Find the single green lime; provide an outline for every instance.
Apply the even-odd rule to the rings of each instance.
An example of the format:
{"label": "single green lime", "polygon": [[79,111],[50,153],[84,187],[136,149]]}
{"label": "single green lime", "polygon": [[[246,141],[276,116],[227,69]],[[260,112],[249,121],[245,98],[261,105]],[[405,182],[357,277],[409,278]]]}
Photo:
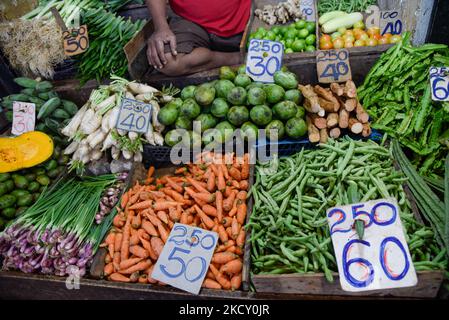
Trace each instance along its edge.
{"label": "single green lime", "polygon": [[316,51],[316,50],[315,46],[311,45],[308,45],[305,49],[306,52],[312,52]]}
{"label": "single green lime", "polygon": [[295,26],[298,30],[302,29],[306,27],[307,23],[305,20],[299,20],[295,22]]}
{"label": "single green lime", "polygon": [[310,33],[314,33],[316,29],[316,23],[311,21],[310,21],[308,22],[307,23],[306,28],[309,32]]}
{"label": "single green lime", "polygon": [[294,52],[300,52],[304,51],[306,46],[306,42],[302,39],[298,39],[293,42],[292,48]]}
{"label": "single green lime", "polygon": [[316,41],[316,36],[313,34],[311,34],[307,36],[305,40],[305,43],[308,45],[315,45]]}
{"label": "single green lime", "polygon": [[301,29],[300,31],[299,29],[298,37],[302,39],[304,39],[309,35],[309,31],[306,29]]}

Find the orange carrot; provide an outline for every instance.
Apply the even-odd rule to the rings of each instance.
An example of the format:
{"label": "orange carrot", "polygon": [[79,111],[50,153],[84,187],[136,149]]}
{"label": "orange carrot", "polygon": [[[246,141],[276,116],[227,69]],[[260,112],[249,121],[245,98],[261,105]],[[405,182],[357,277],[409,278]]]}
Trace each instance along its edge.
{"label": "orange carrot", "polygon": [[103,276],[107,276],[106,277],[113,273],[114,271],[113,263],[109,263],[105,265],[104,268],[103,272]]}
{"label": "orange carrot", "polygon": [[166,224],[168,223],[169,217],[168,217],[166,212],[164,211],[158,211],[157,214],[156,214],[159,219]]}
{"label": "orange carrot", "polygon": [[184,210],[181,215],[181,218],[180,223],[184,224],[188,224],[188,218],[189,216],[187,211],[185,210]]}
{"label": "orange carrot", "polygon": [[237,246],[236,248],[235,246],[235,250],[234,253],[238,255],[243,255],[243,251],[241,247]]}
{"label": "orange carrot", "polygon": [[155,167],[154,166],[150,166],[147,173],[147,179],[151,178],[153,175],[155,171]]}
{"label": "orange carrot", "polygon": [[212,229],[214,226],[215,225],[213,220],[206,215],[197,205],[194,205],[196,211],[199,217],[200,217],[202,222],[206,225],[208,229]]}
{"label": "orange carrot", "polygon": [[[244,224],[246,215],[247,213],[247,206],[245,202],[243,202],[237,205],[237,221],[242,225]],[[239,199],[238,201],[240,201]]]}
{"label": "orange carrot", "polygon": [[196,201],[198,199],[207,203],[211,203],[215,201],[215,194],[205,193],[197,193],[193,196]]}
{"label": "orange carrot", "polygon": [[187,220],[188,218],[187,223],[189,225],[191,225],[193,223],[194,219],[195,218],[191,215],[188,215]]}
{"label": "orange carrot", "polygon": [[246,232],[245,232],[244,228],[241,228],[239,234],[236,239],[236,244],[241,248],[243,248],[245,239]]}
{"label": "orange carrot", "polygon": [[229,238],[224,227],[220,224],[218,227],[218,231],[219,237],[221,241],[221,242],[226,243],[229,239]]}
{"label": "orange carrot", "polygon": [[232,218],[231,217],[227,217],[223,219],[222,223],[225,228],[230,227],[232,222]]}
{"label": "orange carrot", "polygon": [[121,258],[121,253],[119,252],[115,252],[113,257],[113,261],[114,271],[117,271],[119,268],[119,266]]}
{"label": "orange carrot", "polygon": [[146,269],[152,265],[152,264],[151,260],[147,259],[147,260],[139,262],[136,264],[135,264],[124,270],[122,270],[118,271],[122,274],[131,274],[135,272],[142,271]]}
{"label": "orange carrot", "polygon": [[159,233],[163,242],[166,243],[167,240],[169,236],[169,233],[165,228],[162,223],[159,223],[157,226]]}
{"label": "orange carrot", "polygon": [[209,192],[213,192],[215,189],[215,174],[211,169],[209,172],[207,183],[207,189]]}
{"label": "orange carrot", "polygon": [[123,219],[123,217],[119,214],[117,214],[113,219],[113,225],[118,228],[122,228],[123,227],[125,223],[125,219]]}
{"label": "orange carrot", "polygon": [[153,224],[149,221],[147,220],[143,220],[142,224],[142,228],[150,235],[153,236],[159,236],[159,235],[156,229]]}
{"label": "orange carrot", "polygon": [[122,195],[121,200],[121,204],[120,204],[122,209],[124,209],[126,206],[129,200],[129,192],[130,191],[126,192]]}
{"label": "orange carrot", "polygon": [[142,228],[138,230],[137,233],[138,237],[141,238],[148,240],[150,239],[150,238],[149,234],[145,231],[146,230]]}
{"label": "orange carrot", "polygon": [[143,274],[139,276],[138,282],[142,284],[144,284],[148,283],[148,279],[146,274]]}
{"label": "orange carrot", "polygon": [[234,179],[238,181],[238,182],[242,180],[241,174],[239,170],[236,167],[232,166],[229,170],[229,175]]}
{"label": "orange carrot", "polygon": [[153,284],[157,283],[157,280],[156,280],[151,277],[153,270],[153,269],[155,265],[154,264],[149,267],[149,268],[145,270],[145,272],[147,275],[148,282]]}
{"label": "orange carrot", "polygon": [[248,180],[241,180],[239,184],[239,189],[244,190],[248,190],[249,186]]}
{"label": "orange carrot", "polygon": [[176,208],[169,208],[169,216],[170,220],[175,222],[179,222],[181,216],[180,210],[179,212],[177,208],[181,206],[176,206],[178,207]]}
{"label": "orange carrot", "polygon": [[204,193],[209,194],[209,191],[205,188],[197,181],[193,179],[188,177],[187,180],[199,193]]}
{"label": "orange carrot", "polygon": [[208,278],[206,278],[203,283],[202,286],[202,287],[210,289],[221,289],[222,287],[219,283],[212,279]]}
{"label": "orange carrot", "polygon": [[232,180],[231,182],[231,186],[234,188],[239,189],[240,187],[240,185],[238,181],[236,180]]}
{"label": "orange carrot", "polygon": [[140,214],[138,214],[134,216],[132,222],[131,226],[135,229],[139,229],[141,225],[141,218]]}
{"label": "orange carrot", "polygon": [[236,196],[237,199],[244,201],[246,201],[247,193],[246,191],[239,191]]}
{"label": "orange carrot", "polygon": [[118,234],[117,232],[115,236],[114,247],[114,251],[116,252],[120,250],[123,234],[120,231]]}
{"label": "orange carrot", "polygon": [[234,275],[231,279],[231,290],[238,290],[240,288],[242,280],[242,273],[241,273]]}
{"label": "orange carrot", "polygon": [[[230,226],[226,228],[226,231],[229,237],[232,238],[233,234],[232,236],[232,227]],[[232,219],[228,219],[230,222],[231,220],[231,226],[232,224]]]}
{"label": "orange carrot", "polygon": [[151,207],[154,201],[152,200],[144,200],[146,201],[139,202],[130,206],[129,209],[132,210],[136,210],[145,209]]}
{"label": "orange carrot", "polygon": [[109,254],[108,252],[105,257],[105,264],[107,264],[111,262],[112,262],[112,258]]}
{"label": "orange carrot", "polygon": [[207,204],[202,207],[202,208],[205,213],[210,216],[216,217],[217,215],[217,210],[214,206]]}
{"label": "orange carrot", "polygon": [[182,203],[184,203],[185,199],[183,198],[182,194],[177,192],[177,191],[170,189],[164,188],[163,192],[167,195],[171,197],[176,201]]}
{"label": "orange carrot", "polygon": [[235,253],[227,252],[226,251],[224,252],[214,253],[212,257],[212,263],[224,264],[237,258],[237,255],[233,254]]}
{"label": "orange carrot", "polygon": [[157,260],[158,256],[157,255],[153,249],[151,245],[150,241],[146,240],[142,238],[140,238],[142,245],[148,252],[151,259],[156,260]]}
{"label": "orange carrot", "polygon": [[218,165],[217,185],[218,190],[223,192],[225,190],[226,186],[225,180],[224,178],[223,169],[221,165]]}
{"label": "orange carrot", "polygon": [[216,277],[217,280],[222,287],[227,290],[231,289],[231,283],[227,276],[220,272]]}
{"label": "orange carrot", "polygon": [[224,193],[224,197],[227,198],[231,195],[234,189],[229,186],[226,186]]}
{"label": "orange carrot", "polygon": [[236,194],[235,190],[233,190],[233,191],[223,202],[223,208],[225,211],[229,211],[231,210],[234,203],[235,198]]}
{"label": "orange carrot", "polygon": [[157,216],[151,208],[151,212],[150,210],[149,213],[145,212],[144,214],[147,219],[155,226],[157,226],[158,223],[162,221],[157,217]]}
{"label": "orange carrot", "polygon": [[133,217],[134,211],[128,211],[127,221],[126,222],[123,230],[123,234],[121,247],[120,252],[120,260],[125,260],[128,258],[129,250],[130,233],[131,225],[131,220]]}
{"label": "orange carrot", "polygon": [[218,177],[218,171],[217,166],[216,166],[213,164],[211,164],[210,167],[209,167],[216,177]]}
{"label": "orange carrot", "polygon": [[164,244],[162,240],[160,238],[156,237],[152,237],[150,241],[152,247],[157,257],[158,258],[162,251]]}
{"label": "orange carrot", "polygon": [[183,192],[183,188],[172,180],[171,178],[167,176],[166,178],[167,182],[167,185],[171,187],[171,188],[179,193],[182,193]]}
{"label": "orange carrot", "polygon": [[177,168],[175,171],[175,174],[181,174],[186,172],[189,170],[185,167],[179,167],[181,168]]}
{"label": "orange carrot", "polygon": [[148,258],[149,256],[149,252],[145,249],[142,247],[138,245],[137,245],[130,246],[129,251],[129,252],[137,257],[144,258]]}
{"label": "orange carrot", "polygon": [[137,232],[131,236],[130,239],[130,244],[131,246],[139,244],[139,240],[140,241],[138,236]]}
{"label": "orange carrot", "polygon": [[241,259],[239,258],[228,262],[225,264],[220,268],[220,272],[230,273],[231,274],[235,274],[239,273],[242,269],[243,265]]}
{"label": "orange carrot", "polygon": [[230,217],[234,217],[236,215],[237,211],[238,207],[237,209],[237,204],[239,200],[237,199],[235,199],[233,203],[233,205],[231,209],[228,213],[228,214]]}
{"label": "orange carrot", "polygon": [[137,257],[135,258],[131,258],[120,262],[119,266],[120,270],[124,270],[138,263],[144,259],[142,258]]}
{"label": "orange carrot", "polygon": [[226,180],[230,180],[230,177],[227,166],[223,163],[221,163],[220,166],[222,169],[224,177]]}
{"label": "orange carrot", "polygon": [[153,204],[152,207],[155,211],[166,210],[171,207],[175,207],[178,205],[182,205],[182,203],[180,203],[172,201],[158,201]]}
{"label": "orange carrot", "polygon": [[235,216],[234,215],[231,226],[232,238],[233,239],[235,240],[236,239],[238,235],[240,230],[240,226]]}
{"label": "orange carrot", "polygon": [[216,194],[216,211],[219,224],[220,223],[222,223],[223,219],[223,195],[220,191],[216,191],[215,196]]}
{"label": "orange carrot", "polygon": [[113,281],[122,282],[130,282],[130,279],[127,277],[119,273],[113,273],[110,275],[110,279]]}

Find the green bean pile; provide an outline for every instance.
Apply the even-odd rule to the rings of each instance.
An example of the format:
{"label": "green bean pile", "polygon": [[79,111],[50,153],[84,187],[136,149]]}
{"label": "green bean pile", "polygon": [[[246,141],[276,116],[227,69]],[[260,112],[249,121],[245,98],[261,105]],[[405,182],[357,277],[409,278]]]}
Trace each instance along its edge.
{"label": "green bean pile", "polygon": [[355,12],[360,12],[365,11],[368,6],[377,4],[377,0],[318,0],[318,8],[319,16],[327,12],[339,10],[339,11],[343,11],[348,13]]}
{"label": "green bean pile", "polygon": [[258,274],[312,273],[323,272],[328,281],[333,281],[332,272],[337,270],[326,214],[327,209],[334,206],[383,198],[394,197],[398,200],[401,219],[407,233],[406,237],[416,270],[446,269],[445,250],[437,246],[432,229],[417,222],[402,186],[406,178],[399,172],[394,169],[391,153],[387,148],[372,141],[356,141],[349,138],[338,140],[331,140],[326,144],[322,144],[316,149],[304,149],[299,153],[286,158],[274,159],[264,164],[258,163],[256,167],[256,180],[250,192],[254,199],[254,205],[248,226],[251,230],[252,273]]}
{"label": "green bean pile", "polygon": [[127,42],[143,27],[146,22],[144,19],[133,23],[130,19],[126,20],[122,17],[106,11],[103,9],[100,8],[86,11],[83,17],[83,23],[87,24],[89,35],[89,49],[84,53],[78,56],[80,60],[79,68],[78,72],[81,83],[91,79],[101,80],[107,78],[113,73],[118,76],[124,76],[127,71],[127,60],[123,49]]}

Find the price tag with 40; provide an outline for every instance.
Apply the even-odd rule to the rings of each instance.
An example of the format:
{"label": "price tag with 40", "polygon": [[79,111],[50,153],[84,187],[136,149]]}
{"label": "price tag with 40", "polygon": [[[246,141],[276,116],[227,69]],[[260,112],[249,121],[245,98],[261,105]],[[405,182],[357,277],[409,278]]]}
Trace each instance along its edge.
{"label": "price tag with 40", "polygon": [[116,125],[117,129],[142,133],[146,133],[150,124],[151,126],[152,105],[131,99],[126,98],[122,98],[121,103],[119,114]]}
{"label": "price tag with 40", "polygon": [[350,65],[349,62],[349,54],[348,50],[344,49],[339,49],[337,50],[331,50],[319,51],[316,57],[318,78],[319,82],[324,83],[340,82],[344,82],[352,78]]}

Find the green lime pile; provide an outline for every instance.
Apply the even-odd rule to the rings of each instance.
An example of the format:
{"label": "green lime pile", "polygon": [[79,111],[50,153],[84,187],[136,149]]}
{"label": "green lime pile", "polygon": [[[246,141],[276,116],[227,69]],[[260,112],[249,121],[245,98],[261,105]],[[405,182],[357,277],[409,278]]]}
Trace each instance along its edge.
{"label": "green lime pile", "polygon": [[303,52],[305,51],[312,52],[316,50],[316,37],[315,32],[316,26],[315,22],[308,22],[304,20],[299,20],[289,25],[277,25],[268,30],[261,27],[255,32],[250,34],[248,44],[251,39],[259,39],[276,41],[281,42],[284,46],[284,53]]}
{"label": "green lime pile", "polygon": [[66,165],[69,160],[68,156],[63,154],[60,147],[56,146],[51,158],[45,162],[37,166],[9,173],[0,173],[0,232],[4,228],[7,223],[20,215],[29,207],[34,204],[44,189],[62,174]]}
{"label": "green lime pile", "polygon": [[[298,89],[298,83],[296,75],[284,69],[274,73],[274,84],[266,84],[253,81],[245,72],[244,64],[237,71],[225,66],[220,68],[220,79],[201,84],[197,86],[191,85],[182,89],[180,98],[175,98],[163,107],[158,114],[158,121],[168,127],[164,142],[169,146],[173,146],[182,140],[183,135],[179,129],[189,130],[191,141],[201,141],[204,146],[212,142],[224,143],[232,136],[235,129],[240,128],[244,138],[257,138],[259,129],[265,129],[267,137],[273,139],[272,134],[276,134],[278,140],[288,137],[296,140],[307,134],[307,126],[304,120],[305,116],[305,110],[301,105],[303,99],[301,93]],[[193,129],[193,121],[201,121],[201,132],[211,129],[200,137],[196,137]]]}

